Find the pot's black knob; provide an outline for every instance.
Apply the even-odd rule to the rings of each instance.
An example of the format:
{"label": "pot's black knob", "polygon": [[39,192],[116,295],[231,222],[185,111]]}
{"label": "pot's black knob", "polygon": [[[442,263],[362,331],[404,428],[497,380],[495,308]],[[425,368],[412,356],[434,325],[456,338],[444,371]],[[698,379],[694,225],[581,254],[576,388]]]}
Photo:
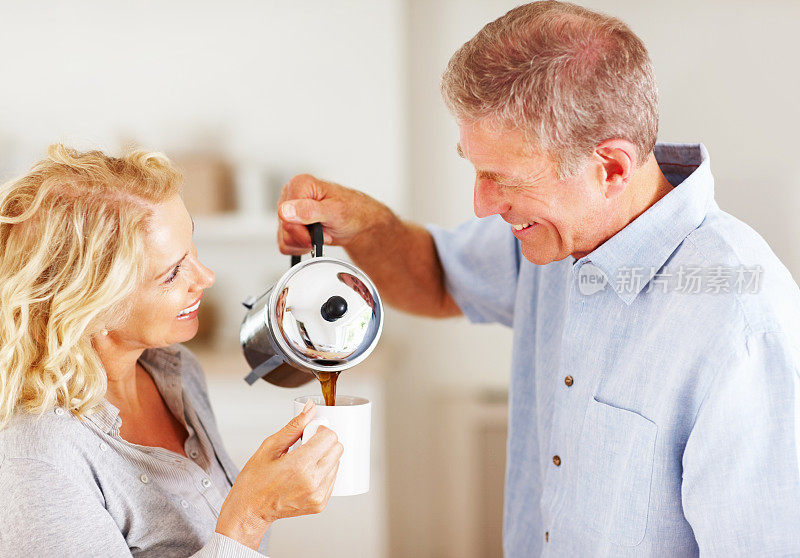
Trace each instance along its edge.
{"label": "pot's black knob", "polygon": [[333,322],[342,317],[347,311],[347,303],[345,299],[336,295],[329,298],[321,307],[321,315],[326,321]]}

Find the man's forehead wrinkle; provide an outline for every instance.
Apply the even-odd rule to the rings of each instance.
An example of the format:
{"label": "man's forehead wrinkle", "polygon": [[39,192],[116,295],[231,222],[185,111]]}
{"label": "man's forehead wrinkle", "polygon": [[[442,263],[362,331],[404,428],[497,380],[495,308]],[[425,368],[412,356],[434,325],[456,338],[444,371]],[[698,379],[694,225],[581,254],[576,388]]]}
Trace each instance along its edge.
{"label": "man's forehead wrinkle", "polygon": [[548,160],[520,131],[513,128],[489,128],[487,121],[481,123],[461,124],[461,137],[456,146],[457,153],[473,165],[478,179],[485,179],[511,186],[535,185],[545,179],[548,172]]}

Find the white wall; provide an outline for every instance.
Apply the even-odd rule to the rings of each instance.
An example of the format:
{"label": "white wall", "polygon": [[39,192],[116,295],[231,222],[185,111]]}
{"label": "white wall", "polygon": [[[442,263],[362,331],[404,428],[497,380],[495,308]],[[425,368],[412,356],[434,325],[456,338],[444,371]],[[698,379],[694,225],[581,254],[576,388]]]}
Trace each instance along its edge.
{"label": "white wall", "polygon": [[187,1],[105,2],[84,0],[65,2],[1,0],[0,9],[0,73],[4,81],[0,93],[0,134],[2,150],[2,174],[24,170],[53,140],[66,139],[110,149],[129,139],[165,151],[215,146],[236,159],[257,160],[285,177],[304,170],[362,187],[390,204],[403,206],[401,51],[399,2],[393,0],[333,2],[314,0],[295,2],[235,0],[223,3]]}

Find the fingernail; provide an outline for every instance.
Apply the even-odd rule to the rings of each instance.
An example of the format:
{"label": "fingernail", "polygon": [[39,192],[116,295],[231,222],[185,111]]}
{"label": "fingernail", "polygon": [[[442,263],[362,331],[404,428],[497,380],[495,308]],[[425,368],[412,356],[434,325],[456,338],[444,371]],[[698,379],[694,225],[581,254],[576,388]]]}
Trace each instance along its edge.
{"label": "fingernail", "polygon": [[296,212],[294,207],[291,203],[287,202],[281,206],[281,212],[284,218],[288,219],[292,219],[296,218]]}
{"label": "fingernail", "polygon": [[313,401],[312,399],[308,399],[302,411],[304,414],[309,412],[313,407]]}

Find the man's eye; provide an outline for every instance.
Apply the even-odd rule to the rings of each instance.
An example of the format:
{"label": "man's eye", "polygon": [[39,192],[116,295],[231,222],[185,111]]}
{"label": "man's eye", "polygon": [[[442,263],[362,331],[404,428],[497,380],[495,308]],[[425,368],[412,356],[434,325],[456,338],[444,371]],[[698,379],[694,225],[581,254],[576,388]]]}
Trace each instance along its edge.
{"label": "man's eye", "polygon": [[181,264],[178,264],[165,282],[166,283],[171,283],[176,277],[181,267]]}

